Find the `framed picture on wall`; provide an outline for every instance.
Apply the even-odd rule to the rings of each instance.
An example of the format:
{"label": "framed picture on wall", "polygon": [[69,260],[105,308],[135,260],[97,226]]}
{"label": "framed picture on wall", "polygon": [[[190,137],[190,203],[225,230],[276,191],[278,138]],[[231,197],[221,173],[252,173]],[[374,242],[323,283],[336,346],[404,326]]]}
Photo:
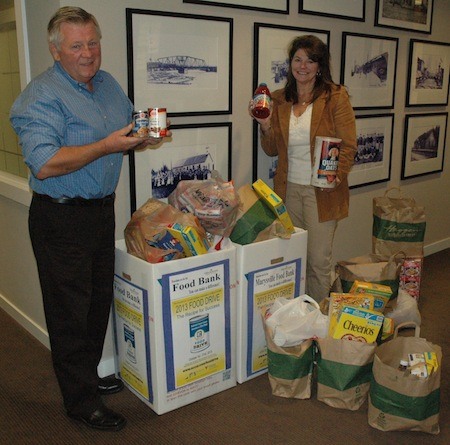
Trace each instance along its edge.
{"label": "framed picture on wall", "polygon": [[348,87],[352,106],[356,109],[393,108],[394,104],[396,72],[397,66],[398,38],[382,37],[372,35],[343,32],[342,36],[341,83]]}
{"label": "framed picture on wall", "polygon": [[187,3],[196,4],[217,6],[224,7],[229,7],[242,9],[255,10],[266,12],[289,14],[289,0],[217,0],[183,0],[183,3]]}
{"label": "framed picture on wall", "polygon": [[130,9],[126,8],[127,37],[128,83],[129,96],[138,110],[156,107],[166,108],[168,116],[180,116],[230,114],[232,107],[232,41],[233,19],[208,16],[202,16],[145,10]]}
{"label": "framed picture on wall", "polygon": [[172,140],[158,146],[130,153],[130,185],[131,211],[133,212],[142,205],[150,198],[166,201],[171,192],[175,189],[180,180],[202,180],[209,179],[213,170],[217,171],[223,180],[231,180],[231,141],[232,123],[206,123],[199,124],[170,125],[173,136]]}
{"label": "framed picture on wall", "polygon": [[436,106],[440,105],[444,106],[448,105],[449,87],[450,49],[450,43],[424,41],[412,39],[410,41],[408,82],[406,100],[406,106]]}
{"label": "framed picture on wall", "polygon": [[448,117],[448,113],[431,113],[427,114],[405,114],[404,142],[401,179],[406,179],[443,171],[445,146]]}
{"label": "framed picture on wall", "polygon": [[392,151],[393,130],[394,118],[394,114],[378,114],[374,115],[364,115],[356,116],[357,144],[357,152],[355,156],[355,162],[348,178],[350,188],[354,188],[387,181],[390,179]]}
{"label": "framed picture on wall", "polygon": [[376,4],[375,19],[375,26],[385,27],[389,28],[406,29],[406,30],[431,34],[433,10],[433,6],[434,0],[377,0]]}
{"label": "framed picture on wall", "polygon": [[[257,85],[262,82],[266,83],[271,92],[284,87],[287,77],[289,67],[288,58],[288,49],[291,42],[294,38],[303,35],[314,35],[328,45],[330,44],[330,31],[312,29],[260,23],[254,23],[254,58],[253,89],[256,89]],[[260,146],[258,123],[254,122],[253,137],[253,176],[254,180],[259,178],[267,180],[269,175],[273,177],[275,159],[265,154]],[[249,99],[250,99],[253,92],[249,92]]]}
{"label": "framed picture on wall", "polygon": [[299,0],[299,13],[309,14],[344,19],[349,19],[359,21],[365,21],[365,0],[341,0],[333,2],[328,0]]}

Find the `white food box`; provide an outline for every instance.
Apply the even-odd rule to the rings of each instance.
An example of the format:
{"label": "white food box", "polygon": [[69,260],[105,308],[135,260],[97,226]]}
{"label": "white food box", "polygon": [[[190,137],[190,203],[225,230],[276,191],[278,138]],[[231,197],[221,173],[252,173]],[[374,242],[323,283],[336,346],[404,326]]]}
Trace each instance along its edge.
{"label": "white food box", "polygon": [[267,372],[267,348],[261,314],[262,307],[270,307],[278,297],[295,298],[305,293],[306,256],[307,250],[307,231],[295,227],[295,232],[290,239],[275,238],[265,241],[243,245],[234,244],[236,248],[237,274],[237,329],[236,350],[237,382],[241,383]]}
{"label": "white food box", "polygon": [[235,349],[236,313],[236,290],[235,247],[197,256],[153,264],[128,254],[124,240],[117,240],[116,245],[116,255],[114,289],[114,326],[116,353],[116,368],[127,387],[159,415],[236,386]]}

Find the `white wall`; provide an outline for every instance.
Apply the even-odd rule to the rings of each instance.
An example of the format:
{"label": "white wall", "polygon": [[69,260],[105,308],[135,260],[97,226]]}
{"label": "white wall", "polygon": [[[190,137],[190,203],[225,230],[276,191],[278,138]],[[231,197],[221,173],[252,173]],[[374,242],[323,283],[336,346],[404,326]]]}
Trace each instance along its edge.
{"label": "white wall", "polygon": [[[286,15],[221,7],[187,4],[180,0],[91,0],[58,1],[24,0],[28,25],[28,41],[30,48],[30,70],[32,78],[52,63],[46,44],[46,27],[49,17],[58,6],[77,5],[93,13],[98,19],[102,28],[103,69],[111,72],[127,91],[127,64],[125,7],[234,18],[233,69],[233,111],[232,115],[173,118],[173,124],[229,121],[233,123],[232,149],[232,176],[237,187],[252,181],[252,123],[247,114],[247,105],[253,89],[253,23],[258,22],[331,31],[330,45],[334,79],[339,82],[342,31],[399,38],[397,77],[394,113],[395,117],[391,178],[389,182],[351,190],[350,217],[340,222],[336,236],[335,259],[340,260],[368,253],[371,249],[372,198],[383,194],[387,187],[400,185],[408,195],[414,196],[419,204],[425,205],[427,213],[426,254],[450,247],[450,207],[446,196],[450,186],[450,169],[448,151],[443,173],[430,175],[405,181],[400,181],[404,118],[405,112],[448,112],[448,107],[405,109],[408,49],[410,38],[434,41],[450,42],[448,31],[448,20],[450,16],[450,2],[446,0],[434,0],[433,33],[429,35],[374,26],[375,0],[366,0],[366,22],[360,22],[298,14],[298,1],[290,0],[290,14]],[[0,177],[0,306],[4,308],[45,344],[46,332],[37,273],[28,237],[27,226],[27,199],[15,199],[15,181],[6,182]],[[117,192],[117,238],[123,238],[123,230],[130,216],[128,166],[126,160]],[[111,367],[112,345],[109,340],[105,348],[106,372]],[[359,114],[377,114],[379,110],[356,113]],[[26,185],[20,184],[22,198]]]}

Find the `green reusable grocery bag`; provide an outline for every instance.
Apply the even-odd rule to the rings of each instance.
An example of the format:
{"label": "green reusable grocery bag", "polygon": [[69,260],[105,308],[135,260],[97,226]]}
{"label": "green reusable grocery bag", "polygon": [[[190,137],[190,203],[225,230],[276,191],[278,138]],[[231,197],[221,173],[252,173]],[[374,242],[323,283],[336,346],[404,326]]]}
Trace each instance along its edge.
{"label": "green reusable grocery bag", "polygon": [[[419,431],[434,434],[439,434],[440,381],[442,354],[441,348],[419,337],[419,327],[416,326],[415,337],[397,337],[398,329],[405,326],[405,322],[396,328],[393,339],[377,347],[374,359],[373,372],[373,379],[370,385],[368,411],[368,422],[370,426],[383,431]],[[436,352],[438,368],[427,377],[421,377],[409,374],[398,369],[399,362],[405,358],[410,353],[420,353],[423,352]]]}
{"label": "green reusable grocery bag", "polygon": [[367,399],[372,372],[372,367],[376,344],[372,344],[344,339],[324,338],[318,338],[317,342],[319,350],[317,361],[317,399],[332,407],[351,410],[358,410]]}

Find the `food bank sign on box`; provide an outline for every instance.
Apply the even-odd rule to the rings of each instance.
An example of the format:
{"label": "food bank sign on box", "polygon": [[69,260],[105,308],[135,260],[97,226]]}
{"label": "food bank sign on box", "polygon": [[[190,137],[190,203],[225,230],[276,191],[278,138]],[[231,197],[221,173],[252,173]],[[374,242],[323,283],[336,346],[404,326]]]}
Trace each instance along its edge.
{"label": "food bank sign on box", "polygon": [[305,288],[305,281],[307,242],[307,231],[296,228],[290,239],[276,238],[246,245],[236,245],[237,251],[237,275],[238,279],[237,300],[237,382],[242,383],[263,373],[267,372],[267,348],[261,314],[262,308],[270,307],[278,297],[293,298],[303,295]]}
{"label": "food bank sign on box", "polygon": [[235,336],[235,248],[188,258],[155,264],[148,263],[127,253],[122,239],[116,243],[116,272],[114,286],[114,309],[117,358],[120,375],[130,389],[159,414],[163,413],[235,386],[236,380],[233,359]]}

